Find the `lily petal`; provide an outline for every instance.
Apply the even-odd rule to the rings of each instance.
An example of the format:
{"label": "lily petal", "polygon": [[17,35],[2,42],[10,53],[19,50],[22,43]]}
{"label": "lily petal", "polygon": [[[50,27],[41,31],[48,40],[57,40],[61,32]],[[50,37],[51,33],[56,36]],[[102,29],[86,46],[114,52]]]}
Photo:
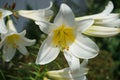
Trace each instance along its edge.
{"label": "lily petal", "polygon": [[100,19],[104,19],[102,20],[107,19],[113,19],[110,21],[117,19],[119,19],[120,14],[116,13],[111,13],[107,15]]}
{"label": "lily petal", "polygon": [[120,19],[115,20],[110,22],[102,23],[99,25],[104,26],[115,27],[119,28],[120,26]]}
{"label": "lily petal", "polygon": [[27,38],[23,37],[21,37],[20,43],[25,46],[30,46],[35,44],[36,40],[35,39],[31,40]]}
{"label": "lily petal", "polygon": [[116,35],[120,33],[120,29],[118,28],[107,27],[99,26],[93,26],[91,27],[87,30],[84,32],[82,33],[90,36],[99,37],[108,37]]}
{"label": "lily petal", "polygon": [[88,63],[88,59],[84,59],[81,64],[81,67],[86,67]]}
{"label": "lily petal", "polygon": [[18,44],[18,48],[17,49],[24,55],[28,55],[29,53],[27,49],[25,48],[26,47],[21,44]]}
{"label": "lily petal", "polygon": [[56,26],[53,24],[48,22],[42,21],[38,21],[34,22],[38,25],[39,25],[40,30],[47,34],[49,34]]}
{"label": "lily petal", "polygon": [[[47,73],[48,77],[52,78],[50,79],[59,80],[86,80],[86,75],[85,77],[84,72],[80,74],[78,73],[72,73],[70,69],[69,68],[65,68],[60,70],[48,71]],[[82,69],[81,70],[82,72]],[[86,72],[85,71],[85,73],[86,73]],[[74,78],[73,79],[73,77],[74,77]]]}
{"label": "lily petal", "polygon": [[84,19],[86,20],[77,21],[77,25],[78,25],[77,31],[83,32],[91,26],[92,26],[92,25],[94,22],[94,20],[90,19]]}
{"label": "lily petal", "polygon": [[7,30],[3,19],[0,19],[0,33],[7,33]]}
{"label": "lily petal", "polygon": [[38,9],[40,10],[22,10],[18,11],[19,15],[20,15],[27,18],[37,21],[44,21],[42,20],[46,21],[44,20],[49,20],[53,14],[54,13],[50,10],[44,10]]}
{"label": "lily petal", "polygon": [[79,58],[86,59],[94,58],[94,57],[98,55],[99,48],[98,47],[92,40],[80,34],[78,34],[76,39],[74,43],[70,45],[69,50],[71,53],[74,53],[72,54]]}
{"label": "lily petal", "polygon": [[4,45],[3,50],[3,57],[6,62],[9,62],[14,56],[16,51],[15,47],[14,49],[12,45],[6,45],[8,44]]}
{"label": "lily petal", "polygon": [[108,3],[108,4],[102,12],[97,14],[91,15],[80,17],[75,18],[76,21],[87,19],[91,19],[89,18],[94,19],[100,19],[105,18],[102,16],[105,16],[111,13],[113,9],[113,4],[110,0]]}
{"label": "lily petal", "polygon": [[40,64],[43,65],[48,63],[54,60],[54,58],[55,60],[58,55],[60,51],[60,49],[56,47],[52,46],[51,41],[52,43],[52,38],[53,37],[49,36],[48,37],[42,44],[39,50],[38,55],[36,60],[36,64]]}
{"label": "lily petal", "polygon": [[[85,65],[86,65],[87,61],[85,60],[82,62],[82,66],[80,66],[80,61],[79,61],[79,58],[76,57],[72,55],[70,51],[64,51],[64,55],[70,67],[70,71],[72,73],[72,76],[71,77],[73,80],[86,80],[86,76],[83,75],[87,74],[87,72],[88,70],[84,68],[83,68],[84,66],[86,67]],[[79,77],[76,77],[76,75],[79,75]],[[82,76],[80,76],[81,74]],[[70,54],[71,54],[71,55]],[[77,73],[77,74],[76,74]],[[76,74],[76,75],[75,74]]]}
{"label": "lily petal", "polygon": [[114,7],[112,2],[110,0],[105,8],[105,10],[100,13],[102,14],[107,14],[111,13]]}
{"label": "lily petal", "polygon": [[114,21],[118,19],[119,19],[119,14],[110,14],[105,16],[104,16],[98,19],[95,19],[95,23],[93,24],[99,24],[108,22],[109,23],[111,22],[109,21]]}
{"label": "lily petal", "polygon": [[1,40],[3,41],[0,42],[0,50],[2,47],[5,43],[5,38]]}
{"label": "lily petal", "polygon": [[65,4],[61,4],[60,10],[59,11],[56,17],[55,18],[54,23],[58,26],[62,25],[60,24],[65,24],[71,27],[74,27],[75,26],[74,15],[70,7]]}
{"label": "lily petal", "polygon": [[25,36],[26,34],[26,30],[23,30],[20,34],[21,36]]}
{"label": "lily petal", "polygon": [[7,10],[1,9],[0,10],[2,13],[2,18],[6,17],[7,16],[12,14],[12,12]]}
{"label": "lily petal", "polygon": [[50,6],[48,8],[35,10],[19,10],[18,13],[20,15],[27,18],[37,21],[49,21],[51,17],[52,15],[53,17],[53,11],[49,9],[52,7],[53,3],[51,2],[50,1]]}
{"label": "lily petal", "polygon": [[72,55],[70,51],[64,51],[64,55],[68,63],[71,70],[71,71],[76,73],[77,71],[79,74],[80,70],[80,63],[79,58],[78,58],[73,55]]}
{"label": "lily petal", "polygon": [[12,32],[16,32],[17,34],[17,31],[14,25],[12,20],[10,18],[7,22],[7,26],[8,30]]}
{"label": "lily petal", "polygon": [[99,21],[95,22],[95,24],[94,25],[107,27],[110,27],[117,28],[115,27],[119,28],[120,26],[120,19],[113,20],[109,19],[107,20],[102,20],[102,22]]}

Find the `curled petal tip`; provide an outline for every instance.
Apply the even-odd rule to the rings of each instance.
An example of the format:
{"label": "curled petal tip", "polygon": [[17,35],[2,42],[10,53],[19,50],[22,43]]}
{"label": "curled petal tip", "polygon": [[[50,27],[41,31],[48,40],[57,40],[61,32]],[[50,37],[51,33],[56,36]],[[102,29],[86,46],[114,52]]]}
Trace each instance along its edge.
{"label": "curled petal tip", "polygon": [[68,7],[65,3],[62,3],[61,6],[63,8]]}
{"label": "curled petal tip", "polygon": [[50,0],[50,4],[48,8],[49,9],[53,6],[53,2],[51,1]]}

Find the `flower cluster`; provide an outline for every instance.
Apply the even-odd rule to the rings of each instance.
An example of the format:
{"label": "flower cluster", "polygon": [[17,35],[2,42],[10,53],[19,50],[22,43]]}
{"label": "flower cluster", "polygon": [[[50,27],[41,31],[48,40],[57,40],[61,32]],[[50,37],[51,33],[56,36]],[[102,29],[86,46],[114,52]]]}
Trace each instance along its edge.
{"label": "flower cluster", "polygon": [[[99,49],[95,42],[86,36],[101,37],[107,37],[114,36],[120,33],[120,23],[119,14],[115,13],[111,13],[113,9],[113,2],[112,4],[111,0],[105,8],[105,10],[100,13],[92,15],[80,17],[75,17],[75,16],[70,7],[64,3],[62,3],[58,12],[53,21],[54,22],[50,22],[51,17],[53,16],[53,11],[49,9],[51,8],[53,3],[51,2],[49,7],[44,9],[32,10],[23,10],[13,11],[2,9],[0,9],[0,29],[1,37],[0,48],[2,48],[3,54],[3,59],[8,62],[9,61],[13,58],[16,52],[16,49],[24,55],[28,55],[28,53],[29,53],[25,46],[30,46],[34,44],[36,40],[31,40],[25,37],[26,31],[24,30],[20,33],[17,32],[14,25],[10,15],[14,15],[16,12],[16,14],[32,20],[36,23],[35,24],[39,26],[40,30],[46,34],[47,34],[47,38],[43,41],[41,46],[38,52],[38,55],[36,60],[36,64],[43,65],[47,64],[51,62],[56,59],[60,52],[63,53],[63,54],[65,58],[68,63],[69,67],[59,70],[52,71],[48,71],[46,74],[52,79],[57,80],[87,80],[86,75],[88,71],[88,68],[86,67],[88,60],[97,56],[99,52]],[[5,23],[4,18],[8,18],[6,26]],[[83,59],[83,61],[82,62],[79,60]]]}
{"label": "flower cluster", "polygon": [[107,37],[114,36],[118,34],[119,34],[120,31],[119,26],[120,28],[120,23],[119,14],[117,13],[111,13],[114,7],[112,2],[110,1],[109,0],[108,4],[102,12],[97,14],[87,16],[79,17],[75,18],[76,21],[84,20],[85,19],[89,19],[89,18],[94,20],[94,21],[93,25],[86,29],[86,30],[82,33],[90,36],[99,37]]}

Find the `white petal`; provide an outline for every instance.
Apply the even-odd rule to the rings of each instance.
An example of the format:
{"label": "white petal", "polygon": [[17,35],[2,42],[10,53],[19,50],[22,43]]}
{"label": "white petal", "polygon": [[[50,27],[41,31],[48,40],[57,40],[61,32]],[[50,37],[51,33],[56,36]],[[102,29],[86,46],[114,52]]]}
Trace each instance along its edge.
{"label": "white petal", "polygon": [[80,77],[73,79],[76,80],[87,80],[86,76],[82,75],[84,76],[82,76],[79,78]]}
{"label": "white petal", "polygon": [[[80,67],[80,61],[79,61],[79,58],[78,58],[72,55],[72,53],[70,51],[66,51],[64,52],[64,55],[70,67],[70,71],[72,74],[71,74],[71,77],[73,80],[83,80],[85,76],[82,76],[87,73],[86,70]],[[76,77],[76,75],[79,75],[79,77],[78,76]],[[85,62],[84,62],[83,65]],[[83,67],[83,66],[82,67]],[[86,72],[86,73],[85,73]],[[77,73],[77,74],[76,73]],[[76,74],[76,75],[75,74]]]}
{"label": "white petal", "polygon": [[6,45],[8,44],[4,45],[3,50],[3,57],[6,62],[9,62],[14,56],[16,51],[15,47],[14,49],[12,45]]}
{"label": "white petal", "polygon": [[104,18],[100,17],[102,18],[99,18],[104,20],[105,18],[105,20],[108,19],[113,19],[111,21],[116,19],[120,19],[119,18],[120,15],[117,13],[113,13],[109,14],[103,17]]}
{"label": "white petal", "polygon": [[38,55],[36,60],[36,64],[40,64],[43,65],[48,63],[54,60],[54,58],[55,60],[58,55],[60,51],[60,49],[51,45],[53,44],[51,43],[52,41],[50,40],[52,40],[50,36],[48,36],[48,37],[42,44],[39,50]]}
{"label": "white petal", "polygon": [[111,21],[115,21],[113,20],[119,19],[119,14],[117,13],[111,13],[109,14],[97,14],[85,16],[76,18],[74,19],[77,21],[88,19],[94,19],[95,21],[95,23],[100,22]]}
{"label": "white petal", "polygon": [[44,19],[46,17],[47,18],[52,16],[53,15],[53,11],[49,9],[52,7],[53,4],[52,1],[51,1],[49,6],[47,8],[35,10],[20,10],[19,9],[18,14],[24,17],[32,19],[38,21],[42,21],[40,20],[44,21],[41,19]]}
{"label": "white petal", "polygon": [[119,29],[120,25],[120,19],[112,20],[110,18],[108,22],[108,20],[103,22],[99,22],[95,23],[95,25],[107,27],[118,27]]}
{"label": "white petal", "polygon": [[65,4],[61,4],[60,9],[56,17],[55,18],[54,23],[58,26],[63,25],[61,24],[65,24],[69,26],[74,27],[75,26],[74,15],[70,7]]}
{"label": "white petal", "polygon": [[49,9],[52,7],[53,3],[51,2],[50,1],[50,6],[44,9],[32,10],[19,10],[18,13],[20,15],[27,18],[37,21],[45,21],[46,19],[48,22],[53,15],[53,11]]}
{"label": "white petal", "polygon": [[81,64],[81,67],[86,67],[88,63],[88,59],[84,59]]}
{"label": "white petal", "polygon": [[112,32],[106,33],[108,32],[85,32],[84,34],[91,36],[98,37],[109,37],[114,36],[120,33],[120,32]]}
{"label": "white petal", "polygon": [[80,63],[79,58],[78,58],[73,55],[72,55],[70,51],[64,51],[64,55],[67,61],[72,72],[74,73],[78,72],[79,74],[80,70]]}
{"label": "white petal", "polygon": [[51,2],[50,0],[50,5],[45,9],[48,9],[52,8],[53,4],[52,0]]}
{"label": "white petal", "polygon": [[5,38],[1,40],[3,41],[0,42],[0,50],[2,47],[5,43]]}
{"label": "white petal", "polygon": [[[80,73],[72,73],[70,69],[68,68],[63,68],[65,69],[51,71],[48,71],[47,74],[51,79],[58,80],[85,80],[86,77],[85,77],[84,73],[78,74]],[[74,78],[73,79],[73,77],[74,77]]]}
{"label": "white petal", "polygon": [[92,29],[94,31],[99,31],[108,32],[119,31],[120,29],[118,28],[107,27],[99,26],[93,26],[87,29]]}
{"label": "white petal", "polygon": [[16,28],[15,27],[12,20],[10,18],[7,22],[7,27],[10,31],[17,32]]}
{"label": "white petal", "polygon": [[105,8],[105,10],[100,13],[102,14],[107,14],[111,13],[114,7],[112,2],[110,0]]}
{"label": "white petal", "polygon": [[7,30],[3,19],[0,19],[0,33],[7,33]]}
{"label": "white petal", "polygon": [[28,55],[29,53],[27,49],[26,49],[24,45],[23,47],[23,45],[19,43],[18,45],[17,43],[18,48],[17,49],[24,55]]}
{"label": "white petal", "polygon": [[36,40],[35,39],[31,40],[26,38],[27,37],[21,37],[20,43],[25,46],[31,46],[35,44]]}
{"label": "white petal", "polygon": [[77,27],[78,25],[77,31],[84,32],[88,27],[89,29],[90,25],[91,27],[94,22],[94,20],[90,19],[87,19],[83,20],[77,21]]}
{"label": "white petal", "polygon": [[87,19],[91,18],[92,19],[101,19],[105,17],[112,12],[113,8],[113,4],[110,0],[108,4],[102,12],[97,14],[91,15],[80,17],[75,18],[76,21]]}
{"label": "white petal", "polygon": [[[1,40],[5,40],[5,39],[8,34],[4,33],[6,34],[1,34],[0,38],[1,36]],[[7,31],[7,33],[8,33],[8,32]]]}
{"label": "white petal", "polygon": [[82,76],[80,80],[88,80],[86,76]]}
{"label": "white petal", "polygon": [[12,14],[12,12],[7,10],[1,9],[0,10],[2,13],[2,18],[6,17],[7,16]]}
{"label": "white petal", "polygon": [[[44,17],[42,18],[46,20],[44,21],[50,21],[50,19],[51,19],[53,15],[53,11],[51,10],[47,10],[44,12]],[[42,19],[42,21],[43,21],[43,20]]]}
{"label": "white petal", "polygon": [[48,34],[54,29],[55,29],[56,26],[53,24],[48,22],[40,21],[38,21],[34,22],[38,25],[39,25],[40,30],[47,34]]}
{"label": "white petal", "polygon": [[48,71],[47,74],[51,79],[58,80],[73,80],[73,79],[70,73],[70,69],[68,68],[63,68],[65,69],[51,71]]}
{"label": "white petal", "polygon": [[23,30],[20,34],[21,36],[25,36],[26,34],[26,30]]}
{"label": "white petal", "polygon": [[110,14],[105,16],[104,16],[98,19],[96,19],[94,24],[98,24],[111,23],[111,20],[113,22],[114,21],[118,19],[119,19],[119,14]]}
{"label": "white petal", "polygon": [[112,22],[102,24],[103,26],[116,27],[120,28],[120,19],[116,19],[118,20],[110,21]]}
{"label": "white petal", "polygon": [[114,36],[120,33],[120,29],[118,28],[107,27],[99,26],[93,26],[91,27],[87,30],[84,32],[82,33],[90,36],[99,37],[107,37]]}
{"label": "white petal", "polygon": [[53,14],[54,13],[50,10],[46,10],[42,9],[44,10],[40,9],[38,10],[21,10],[18,12],[19,14],[20,15],[27,18],[37,21],[44,21],[48,19],[49,20]]}
{"label": "white petal", "polygon": [[76,39],[74,43],[70,45],[69,49],[71,53],[74,53],[72,54],[79,58],[86,59],[88,59],[93,58],[98,55],[99,48],[97,46],[92,40],[82,35],[78,34]]}

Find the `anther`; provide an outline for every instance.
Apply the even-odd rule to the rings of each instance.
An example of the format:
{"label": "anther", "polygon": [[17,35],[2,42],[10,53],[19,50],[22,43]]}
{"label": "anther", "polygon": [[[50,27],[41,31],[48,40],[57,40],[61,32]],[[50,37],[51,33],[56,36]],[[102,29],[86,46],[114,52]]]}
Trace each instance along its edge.
{"label": "anther", "polygon": [[18,48],[19,46],[14,43],[13,46],[14,48]]}

